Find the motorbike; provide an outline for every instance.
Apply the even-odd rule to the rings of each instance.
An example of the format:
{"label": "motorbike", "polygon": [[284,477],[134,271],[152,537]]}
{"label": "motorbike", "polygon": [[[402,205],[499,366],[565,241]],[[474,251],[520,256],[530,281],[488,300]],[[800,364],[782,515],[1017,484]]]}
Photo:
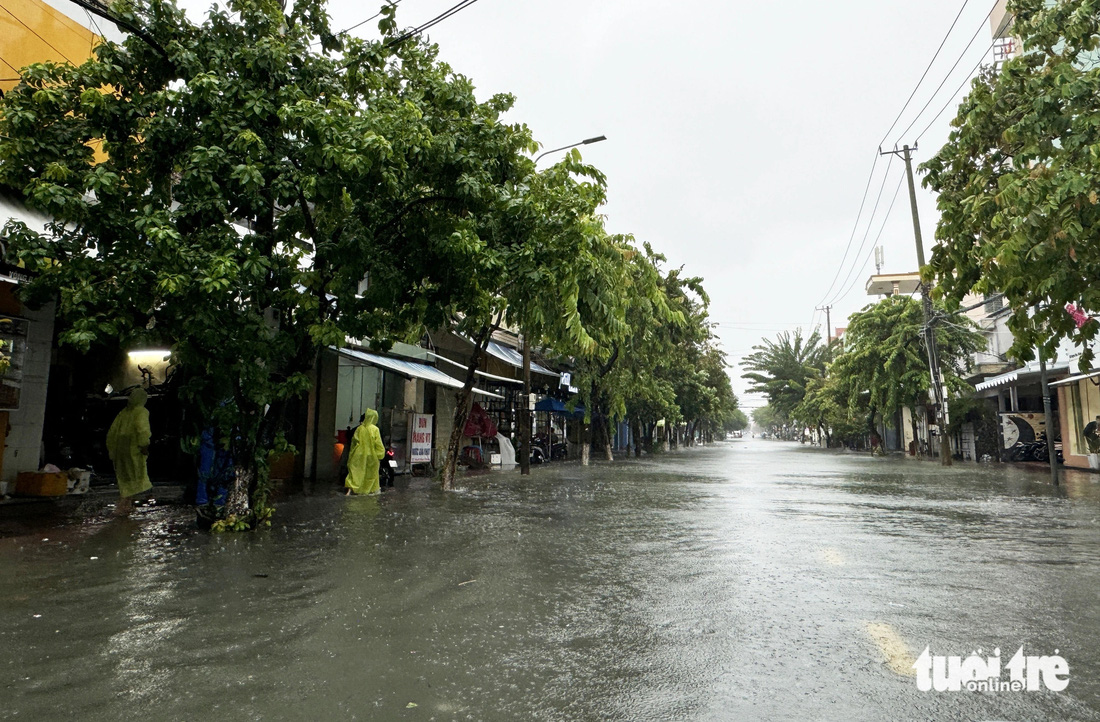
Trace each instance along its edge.
{"label": "motorbike", "polygon": [[380,481],[380,485],[386,487],[393,487],[397,465],[393,449],[387,446],[385,452],[385,456],[381,459],[379,473]]}
{"label": "motorbike", "polygon": [[[1035,441],[1020,443],[1010,449],[1007,454],[1007,460],[1016,462],[1021,461],[1048,462],[1048,450],[1047,441],[1045,435],[1041,435]],[[1064,462],[1063,453],[1061,449],[1056,446],[1056,460],[1059,464]]]}
{"label": "motorbike", "polygon": [[567,459],[567,444],[563,442],[551,443],[544,435],[538,435],[532,438],[532,447],[529,461],[533,464],[539,464],[549,461],[555,461]]}

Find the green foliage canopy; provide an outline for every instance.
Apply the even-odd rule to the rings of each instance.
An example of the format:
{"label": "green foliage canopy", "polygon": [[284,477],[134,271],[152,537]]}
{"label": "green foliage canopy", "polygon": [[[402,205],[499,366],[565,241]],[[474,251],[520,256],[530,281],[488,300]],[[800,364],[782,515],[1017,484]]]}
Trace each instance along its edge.
{"label": "green foliage canopy", "polygon": [[1015,14],[1014,34],[1022,40],[1024,53],[1006,62],[998,72],[989,68],[974,81],[969,94],[959,107],[948,142],[923,167],[927,172],[925,184],[937,193],[941,217],[928,273],[938,281],[940,293],[955,305],[968,293],[1003,293],[1014,313],[1008,323],[1015,336],[1011,354],[1025,360],[1033,357],[1036,346],[1051,359],[1060,339],[1070,338],[1083,347],[1082,368],[1090,366],[1100,324],[1090,321],[1079,330],[1064,309],[1071,302],[1092,315],[1100,311],[1100,174],[1100,8],[1094,0],[1012,0],[1008,9]]}

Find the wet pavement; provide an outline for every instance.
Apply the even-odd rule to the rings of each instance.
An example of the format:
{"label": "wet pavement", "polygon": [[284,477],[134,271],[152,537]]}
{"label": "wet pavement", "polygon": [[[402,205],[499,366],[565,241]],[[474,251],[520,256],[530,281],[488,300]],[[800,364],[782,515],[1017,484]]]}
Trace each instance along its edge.
{"label": "wet pavement", "polygon": [[[0,719],[170,719],[649,720],[1079,720],[1100,719],[1100,476],[1076,473],[1054,490],[1042,469],[959,465],[826,452],[783,442],[746,440],[585,468],[570,464],[536,467],[528,479],[513,473],[470,478],[456,494],[402,484],[378,498],[343,498],[336,489],[284,501],[269,532],[216,536],[196,531],[184,507],[146,507],[127,520],[94,514],[84,520],[28,523],[0,539]],[[909,664],[928,646],[934,655],[1002,654],[1005,665],[1021,645],[1029,655],[1062,655],[1070,667],[1065,691],[921,692]]]}

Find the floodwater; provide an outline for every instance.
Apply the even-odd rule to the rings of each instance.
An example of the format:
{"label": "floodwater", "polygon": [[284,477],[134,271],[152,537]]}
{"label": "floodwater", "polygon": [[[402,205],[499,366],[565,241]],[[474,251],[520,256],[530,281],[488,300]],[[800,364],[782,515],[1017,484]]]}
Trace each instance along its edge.
{"label": "floodwater", "polygon": [[[562,464],[467,479],[463,491],[448,494],[403,480],[379,498],[345,498],[335,489],[283,501],[271,531],[214,536],[194,530],[183,507],[147,507],[131,517],[46,525],[0,540],[0,719],[122,719],[667,720],[1100,719],[1100,476],[1076,474],[1055,490],[1042,470],[955,465],[827,452],[781,442],[746,439],[654,457],[584,467]],[[1021,645],[1029,655],[1062,655],[1070,667],[1065,691],[919,692],[909,664],[928,646],[935,655],[989,655],[998,647],[1005,664]]]}

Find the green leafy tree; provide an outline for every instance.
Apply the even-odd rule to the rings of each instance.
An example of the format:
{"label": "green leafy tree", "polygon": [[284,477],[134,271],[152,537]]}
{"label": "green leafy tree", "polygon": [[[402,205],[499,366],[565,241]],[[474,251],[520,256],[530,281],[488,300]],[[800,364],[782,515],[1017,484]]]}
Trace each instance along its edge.
{"label": "green leafy tree", "polygon": [[[112,7],[127,22],[145,27],[142,38],[98,45],[95,57],[78,67],[45,63],[24,70],[23,83],[5,95],[0,112],[0,183],[22,191],[29,204],[56,219],[45,234],[9,223],[13,252],[39,275],[26,291],[31,301],[59,298],[60,341],[84,349],[95,343],[165,341],[188,376],[182,392],[231,447],[238,469],[226,511],[234,526],[265,520],[267,450],[278,444],[286,404],[306,391],[318,352],[352,337],[373,339],[378,345],[445,324],[483,295],[463,269],[477,264],[484,250],[484,221],[512,201],[511,188],[530,175],[528,129],[499,121],[512,102],[506,95],[478,103],[471,82],[437,60],[435,48],[413,40],[372,42],[332,36],[321,0],[299,0],[287,14],[272,0],[235,0],[196,26],[171,1],[136,0]],[[381,30],[393,33],[392,9],[383,15]],[[93,147],[101,147],[108,159],[94,163]]]}
{"label": "green leafy tree", "polygon": [[[867,306],[851,316],[844,338],[844,350],[829,367],[829,374],[842,380],[848,391],[848,407],[854,411],[863,407],[891,416],[903,407],[914,408],[927,402],[931,385],[930,367],[923,339],[923,313],[921,301],[899,294]],[[972,390],[962,377],[974,353],[987,347],[985,339],[964,315],[946,312],[938,305],[934,330],[940,365],[950,395]],[[913,416],[913,430],[916,437],[916,420]]]}
{"label": "green leafy tree", "polygon": [[765,433],[777,436],[782,435],[787,420],[782,418],[770,404],[753,410],[752,415],[753,423],[761,429]]}
{"label": "green leafy tree", "polygon": [[619,319],[603,312],[617,285],[615,274],[623,252],[619,239],[607,235],[596,212],[605,199],[605,179],[597,169],[582,163],[579,152],[572,152],[556,165],[540,173],[534,173],[534,163],[525,159],[526,174],[516,181],[505,184],[495,205],[475,220],[479,253],[452,272],[464,278],[463,293],[452,298],[447,323],[473,341],[464,387],[458,394],[451,437],[441,477],[444,490],[453,488],[461,443],[477,368],[493,332],[504,323],[521,330],[530,344],[546,343],[565,352],[596,354],[598,345],[593,336],[602,334],[604,326],[614,326]]}
{"label": "green leafy tree", "polygon": [[863,394],[850,394],[850,379],[832,370],[833,366],[828,366],[824,377],[811,379],[808,383],[806,392],[801,403],[792,411],[792,415],[801,425],[817,429],[827,448],[837,442],[849,444],[861,444],[864,436],[870,431],[868,423],[869,414]]}
{"label": "green leafy tree", "polygon": [[748,428],[750,424],[750,420],[742,410],[738,408],[734,408],[728,414],[724,422],[723,429],[728,432],[742,431]]}
{"label": "green leafy tree", "polygon": [[960,105],[947,144],[924,165],[927,186],[937,192],[941,216],[928,274],[938,281],[940,293],[956,304],[968,293],[1003,293],[1013,313],[1008,323],[1015,336],[1011,354],[1021,359],[1031,359],[1037,346],[1051,359],[1061,338],[1070,338],[1083,347],[1081,367],[1089,367],[1100,324],[1091,321],[1078,328],[1064,306],[1073,303],[1089,315],[1100,311],[1100,198],[1100,154],[1097,143],[1096,118],[1100,116],[1100,57],[1096,52],[1100,35],[1100,13],[1092,0],[1011,0],[1008,9],[1015,14],[1014,34],[1022,41],[1024,53],[1004,63],[999,72],[989,68],[973,82],[970,93]]}

